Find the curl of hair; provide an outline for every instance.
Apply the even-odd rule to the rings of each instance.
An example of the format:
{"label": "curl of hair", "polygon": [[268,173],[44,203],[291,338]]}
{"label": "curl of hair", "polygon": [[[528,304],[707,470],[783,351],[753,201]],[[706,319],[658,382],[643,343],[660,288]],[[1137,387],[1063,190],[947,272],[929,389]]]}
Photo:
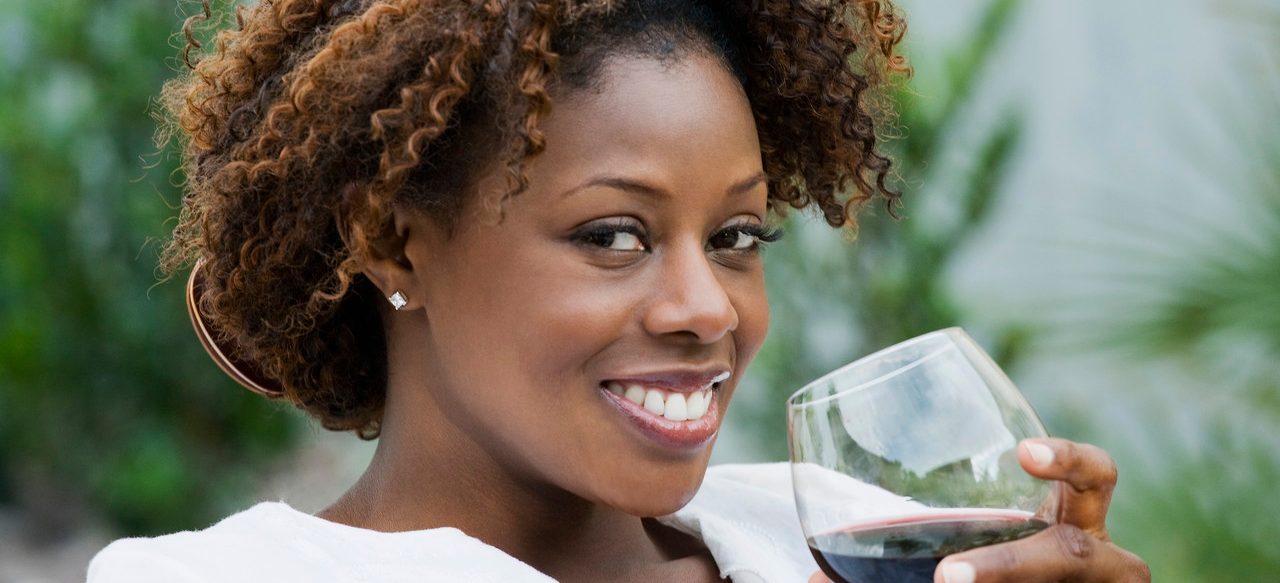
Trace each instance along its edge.
{"label": "curl of hair", "polygon": [[[587,29],[626,11],[623,0],[267,0],[235,10],[236,26],[216,32],[208,48],[197,42],[203,27],[216,27],[207,0],[202,11],[184,23],[186,71],[164,86],[157,142],[178,139],[187,182],[182,211],[160,264],[168,274],[202,260],[205,284],[199,307],[237,360],[254,363],[262,375],[280,382],[286,398],[334,430],[352,430],[369,439],[379,434],[386,383],[386,347],[379,313],[380,293],[361,273],[371,243],[389,232],[393,206],[409,205],[430,211],[447,224],[456,219],[464,203],[459,186],[481,162],[504,160],[510,180],[506,193],[484,205],[500,214],[503,200],[526,189],[525,166],[546,147],[539,124],[553,106],[549,94],[562,68],[558,35],[569,29]],[[878,195],[891,205],[899,196],[886,185],[891,161],[877,150],[878,90],[895,73],[909,72],[894,50],[906,27],[890,0],[706,0],[730,20],[742,79],[757,121],[773,210],[816,208],[830,225],[854,227],[856,207]],[[476,137],[472,128],[480,118],[497,122],[497,135]],[[467,146],[484,139],[488,161]]]}

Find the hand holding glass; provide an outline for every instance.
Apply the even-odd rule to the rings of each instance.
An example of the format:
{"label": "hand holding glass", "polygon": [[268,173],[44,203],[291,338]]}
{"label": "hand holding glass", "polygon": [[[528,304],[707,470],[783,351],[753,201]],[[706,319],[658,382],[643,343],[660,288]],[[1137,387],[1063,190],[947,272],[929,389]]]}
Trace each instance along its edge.
{"label": "hand holding glass", "polygon": [[924,335],[864,357],[805,386],[788,399],[788,430],[794,491],[802,528],[817,562],[832,581],[852,583],[929,583],[940,560],[948,554],[1028,536],[1046,527],[1055,517],[1057,501],[1052,483],[1029,476],[1018,463],[1016,448],[1020,440],[1048,435],[1034,411],[1003,372],[962,329],[952,328]]}

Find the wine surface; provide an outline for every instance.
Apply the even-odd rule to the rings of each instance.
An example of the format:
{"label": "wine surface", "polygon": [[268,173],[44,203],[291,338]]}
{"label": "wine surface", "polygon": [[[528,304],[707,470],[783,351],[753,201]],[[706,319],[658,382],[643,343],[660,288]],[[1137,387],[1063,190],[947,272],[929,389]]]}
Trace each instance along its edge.
{"label": "wine surface", "polygon": [[1027,512],[995,509],[943,509],[925,513],[859,523],[811,537],[809,541],[810,549],[823,571],[837,583],[932,583],[934,570],[944,556],[970,549],[1018,539],[1035,533],[1047,527],[1047,523]]}

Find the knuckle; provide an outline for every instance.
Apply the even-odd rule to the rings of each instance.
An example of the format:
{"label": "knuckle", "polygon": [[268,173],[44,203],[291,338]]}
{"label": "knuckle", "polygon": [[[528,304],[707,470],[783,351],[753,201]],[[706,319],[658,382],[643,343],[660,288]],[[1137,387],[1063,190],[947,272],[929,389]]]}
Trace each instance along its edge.
{"label": "knuckle", "polygon": [[1127,583],[1150,583],[1152,579],[1149,565],[1137,556],[1125,550],[1124,555],[1129,566],[1121,580]]}
{"label": "knuckle", "polygon": [[1094,553],[1094,542],[1092,537],[1079,528],[1071,525],[1060,525],[1054,528],[1055,534],[1054,539],[1062,555],[1076,561],[1088,561]]}
{"label": "knuckle", "polygon": [[1098,473],[1098,479],[1103,485],[1112,486],[1117,482],[1118,476],[1118,467],[1115,461],[1110,455],[1100,448],[1092,447],[1095,451],[1094,455]]}
{"label": "knuckle", "polygon": [[1109,485],[1113,486],[1118,482],[1119,474],[1118,466],[1114,459],[1107,455],[1106,460],[1105,479]]}
{"label": "knuckle", "polygon": [[1114,459],[1102,448],[1089,444],[1070,444],[1070,452],[1074,461],[1073,465],[1077,476],[1083,478],[1089,483],[1100,489],[1109,489],[1114,487],[1118,479],[1118,467]]}
{"label": "knuckle", "polygon": [[1139,562],[1135,568],[1135,573],[1132,580],[1136,583],[1151,583],[1152,577],[1149,566],[1144,562]]}

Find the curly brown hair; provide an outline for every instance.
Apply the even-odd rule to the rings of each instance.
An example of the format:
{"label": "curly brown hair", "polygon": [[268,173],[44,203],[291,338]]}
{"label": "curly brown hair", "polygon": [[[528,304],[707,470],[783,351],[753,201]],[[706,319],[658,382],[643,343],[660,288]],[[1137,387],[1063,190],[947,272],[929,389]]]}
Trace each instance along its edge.
{"label": "curly brown hair", "polygon": [[466,204],[463,187],[482,164],[505,162],[510,186],[502,196],[480,202],[500,216],[503,200],[525,189],[524,168],[546,145],[538,124],[553,107],[548,91],[557,85],[589,87],[607,57],[625,53],[673,59],[679,51],[698,50],[718,57],[742,82],[756,119],[773,212],[813,207],[831,226],[853,226],[856,208],[878,195],[892,205],[899,195],[886,185],[891,160],[877,151],[878,89],[908,66],[894,50],[906,27],[890,0],[448,0],[267,0],[235,10],[236,26],[217,32],[208,48],[196,41],[200,27],[217,28],[207,0],[203,12],[186,20],[186,70],[164,87],[161,102],[160,144],[179,139],[187,182],[180,220],[162,256],[161,269],[170,274],[199,260],[204,282],[199,308],[237,359],[283,387],[283,396],[333,430],[353,430],[367,439],[378,435],[385,395],[386,347],[379,312],[381,295],[360,272],[370,244],[390,231],[394,204],[428,211],[448,226]]}

